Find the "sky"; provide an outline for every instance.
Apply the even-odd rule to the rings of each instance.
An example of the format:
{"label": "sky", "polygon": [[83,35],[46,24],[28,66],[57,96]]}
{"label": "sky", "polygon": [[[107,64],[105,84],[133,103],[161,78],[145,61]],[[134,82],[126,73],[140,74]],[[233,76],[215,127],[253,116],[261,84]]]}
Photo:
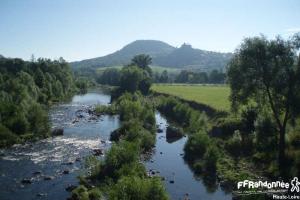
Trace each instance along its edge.
{"label": "sky", "polygon": [[120,49],[127,44],[139,39],[152,39],[164,41],[176,47],[180,47],[184,43],[190,43],[194,48],[222,52],[233,52],[245,37],[251,37],[263,34],[271,39],[278,35],[287,38],[296,32],[300,32],[300,0],[0,0],[0,54],[6,57],[17,57],[29,60],[32,54],[36,57],[44,57],[55,59],[62,57],[69,61],[74,61],[102,56]]}

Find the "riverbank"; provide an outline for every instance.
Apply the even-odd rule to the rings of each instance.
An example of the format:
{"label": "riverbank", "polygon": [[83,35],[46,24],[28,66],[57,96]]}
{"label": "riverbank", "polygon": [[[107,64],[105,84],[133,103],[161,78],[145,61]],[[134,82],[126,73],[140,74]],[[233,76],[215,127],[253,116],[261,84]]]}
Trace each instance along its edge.
{"label": "riverbank", "polygon": [[153,102],[156,102],[157,107],[162,113],[176,122],[188,135],[188,139],[184,146],[184,157],[196,176],[208,176],[212,182],[217,182],[225,191],[230,192],[236,190],[237,182],[247,179],[248,180],[268,180],[268,174],[261,168],[256,165],[251,156],[251,149],[253,144],[251,139],[250,141],[245,139],[246,136],[240,136],[238,131],[242,131],[244,127],[240,118],[233,118],[229,114],[223,115],[206,115],[205,110],[197,109],[184,100],[170,95],[161,95],[155,94],[151,97]]}

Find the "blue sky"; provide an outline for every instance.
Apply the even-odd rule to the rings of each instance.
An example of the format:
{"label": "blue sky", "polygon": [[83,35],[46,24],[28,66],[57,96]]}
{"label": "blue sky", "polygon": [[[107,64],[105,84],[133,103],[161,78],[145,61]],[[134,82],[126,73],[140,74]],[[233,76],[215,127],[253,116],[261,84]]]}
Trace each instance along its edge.
{"label": "blue sky", "polygon": [[286,37],[300,30],[300,0],[188,0],[79,0],[0,0],[0,54],[9,57],[19,57],[28,60],[33,53],[37,57],[59,58],[61,56],[70,61],[102,56],[115,51],[132,41],[139,39],[152,39],[161,40],[178,47],[185,42],[189,43],[196,48],[224,52],[233,52],[243,38],[264,34],[270,39],[278,35]]}

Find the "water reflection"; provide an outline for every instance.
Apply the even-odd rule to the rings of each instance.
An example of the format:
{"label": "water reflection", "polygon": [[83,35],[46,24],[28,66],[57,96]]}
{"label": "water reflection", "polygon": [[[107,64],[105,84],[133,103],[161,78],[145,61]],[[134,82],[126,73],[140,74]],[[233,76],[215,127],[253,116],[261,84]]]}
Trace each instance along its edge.
{"label": "water reflection", "polygon": [[156,148],[151,158],[145,162],[147,169],[156,172],[156,174],[162,177],[167,190],[170,195],[171,199],[182,199],[186,198],[193,199],[204,199],[213,200],[218,199],[225,200],[233,198],[231,194],[227,194],[220,188],[215,175],[208,174],[204,175],[195,174],[190,168],[183,158],[184,153],[183,150],[184,144],[186,143],[187,137],[183,137],[169,144],[166,140],[166,128],[168,124],[167,120],[159,113],[156,113],[156,121],[159,129],[162,129],[162,132],[157,134]]}

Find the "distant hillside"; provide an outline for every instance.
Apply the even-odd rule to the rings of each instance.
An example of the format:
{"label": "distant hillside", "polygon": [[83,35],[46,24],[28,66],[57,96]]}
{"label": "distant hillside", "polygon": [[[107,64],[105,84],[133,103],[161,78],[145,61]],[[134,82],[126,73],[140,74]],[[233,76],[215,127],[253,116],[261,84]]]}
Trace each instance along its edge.
{"label": "distant hillside", "polygon": [[226,65],[231,57],[232,53],[220,53],[195,49],[191,45],[183,44],[180,48],[176,48],[168,44],[161,41],[151,40],[137,40],[127,45],[120,50],[106,56],[89,59],[70,63],[73,69],[76,69],[84,67],[96,68],[103,67],[128,64],[132,58],[134,56],[138,54],[148,54],[152,57],[153,61],[153,65],[161,66],[170,68],[193,69],[197,70],[200,69],[205,71],[213,69],[223,69]]}

